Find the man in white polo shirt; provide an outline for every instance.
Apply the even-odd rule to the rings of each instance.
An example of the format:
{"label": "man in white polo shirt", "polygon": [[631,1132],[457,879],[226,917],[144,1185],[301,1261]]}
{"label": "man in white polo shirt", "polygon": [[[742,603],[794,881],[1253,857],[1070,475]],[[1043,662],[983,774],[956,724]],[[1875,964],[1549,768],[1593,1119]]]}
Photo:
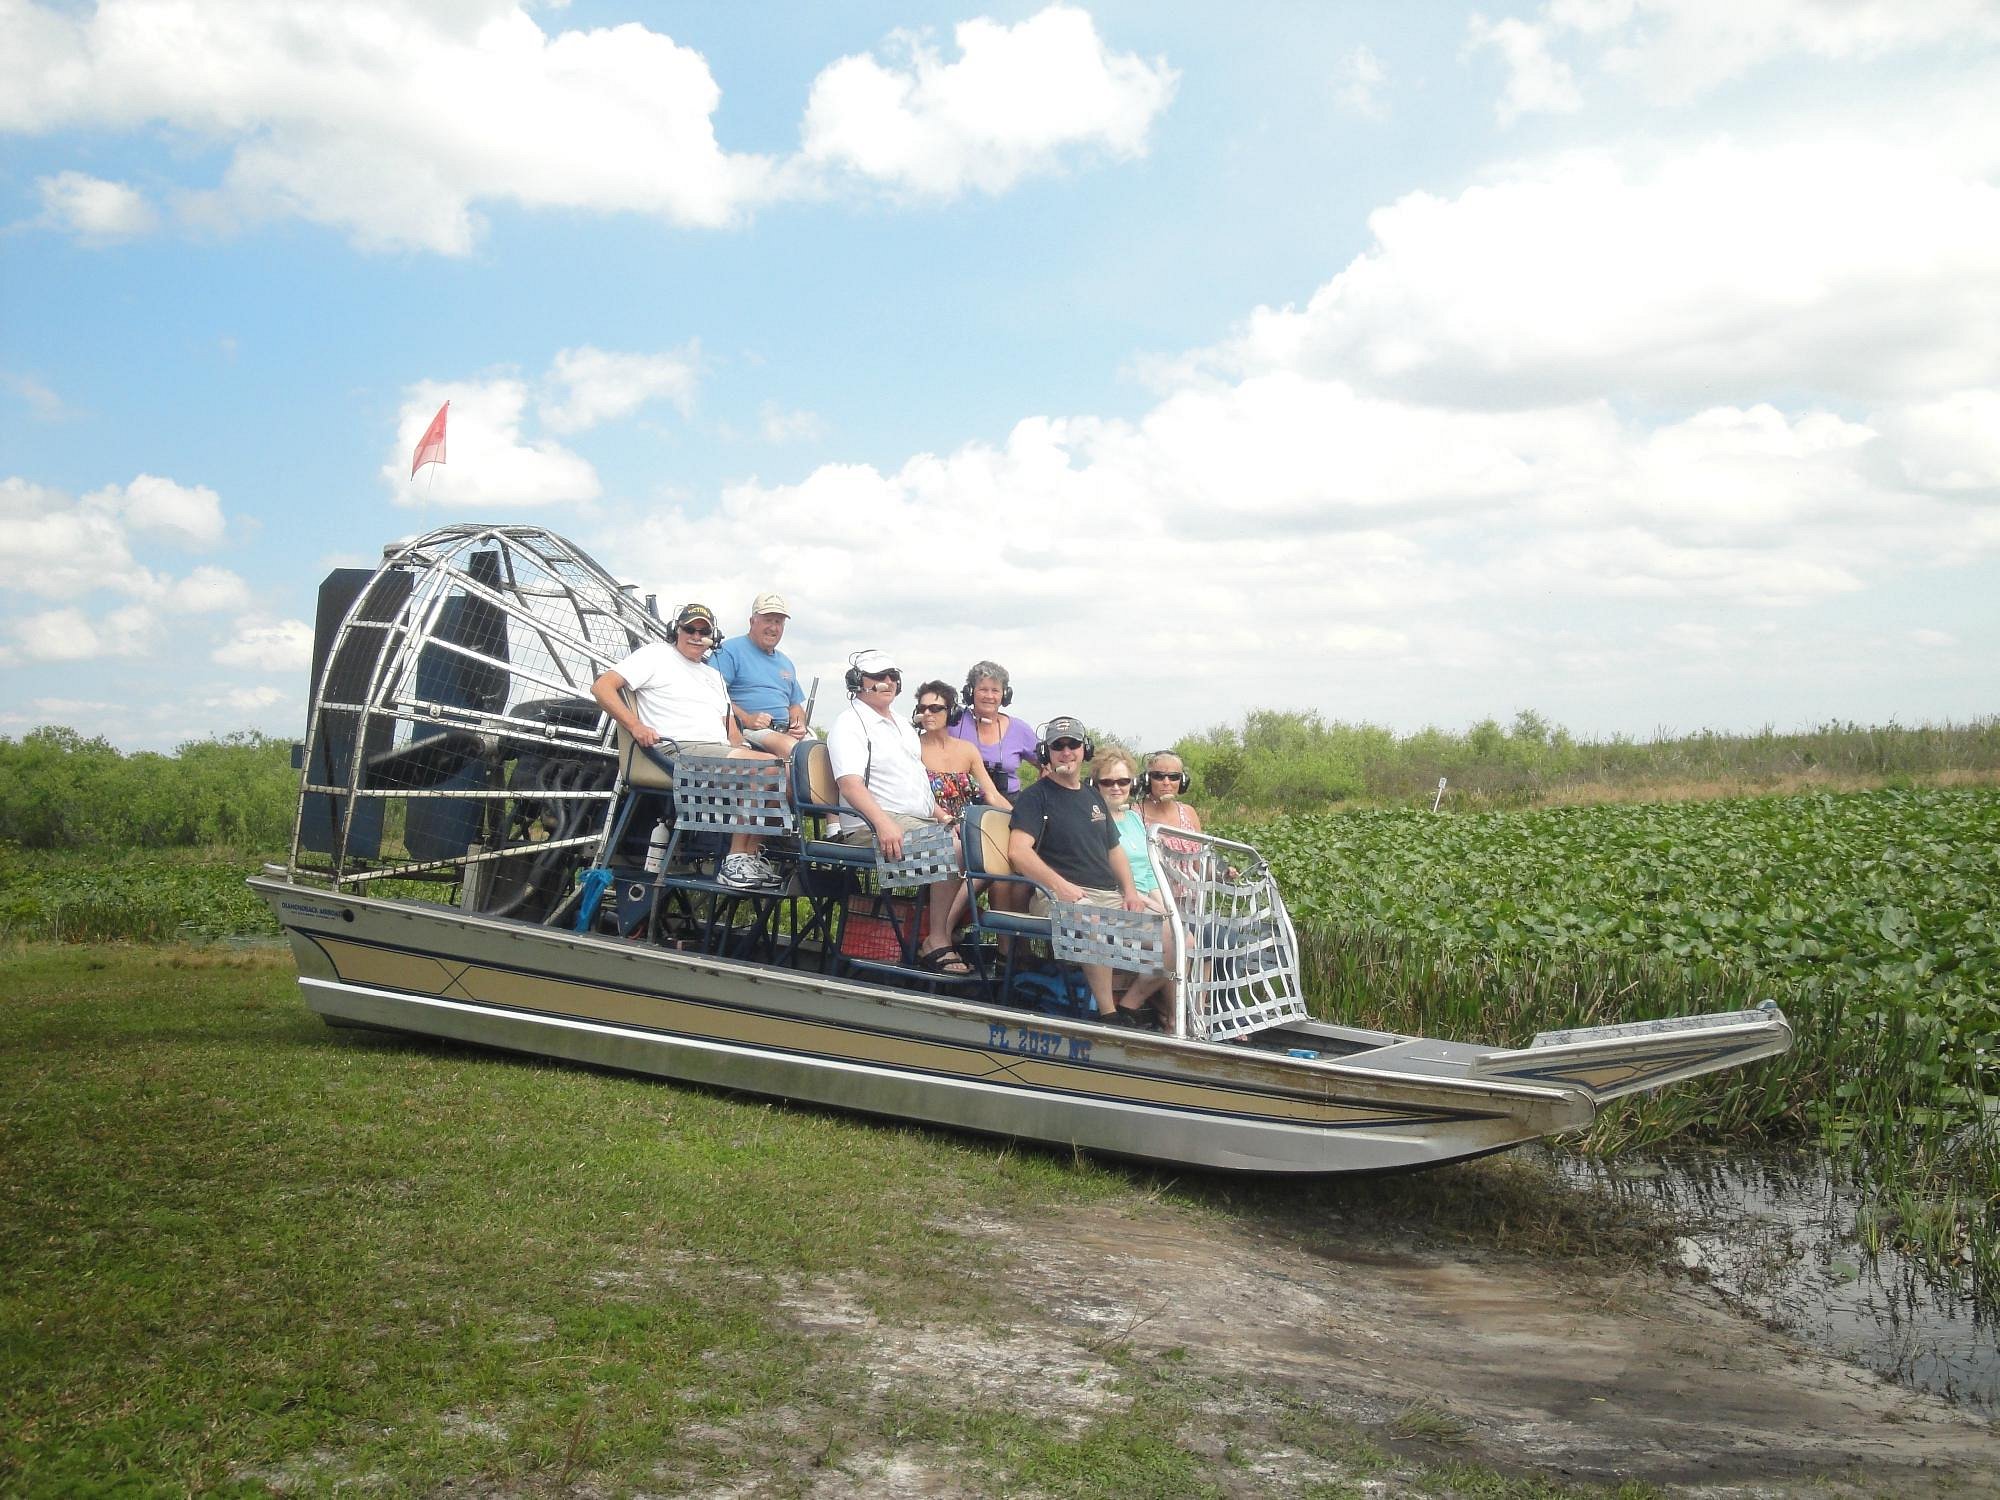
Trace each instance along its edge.
{"label": "man in white polo shirt", "polygon": [[[902,685],[901,671],[888,653],[871,649],[852,656],[847,682],[851,703],[827,731],[827,750],[842,802],[860,816],[841,817],[838,835],[845,843],[875,843],[888,860],[901,858],[904,833],[940,820],[915,728],[891,712]],[[956,977],[972,974],[972,967],[950,942],[949,915],[957,883],[945,879],[928,885],[929,927],[917,954],[919,964],[935,973]]]}
{"label": "man in white polo shirt", "polygon": [[[674,643],[647,642],[598,677],[591,686],[594,699],[643,748],[667,739],[675,753],[763,760],[775,758],[744,744],[735,722],[722,675],[704,660],[717,636],[713,613],[704,604],[685,605],[674,618]],[[759,835],[735,834],[716,878],[723,884],[738,888],[776,885],[782,877],[759,853]],[[629,688],[636,702],[636,712],[621,699],[620,690]]]}

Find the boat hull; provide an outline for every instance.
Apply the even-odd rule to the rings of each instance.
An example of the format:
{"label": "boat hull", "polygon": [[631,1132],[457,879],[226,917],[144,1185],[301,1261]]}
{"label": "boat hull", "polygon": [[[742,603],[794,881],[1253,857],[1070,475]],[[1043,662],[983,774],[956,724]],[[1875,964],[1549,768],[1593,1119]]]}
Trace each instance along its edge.
{"label": "boat hull", "polygon": [[593,936],[487,918],[432,904],[339,896],[270,878],[251,881],[291,936],[306,1002],[327,1020],[424,1035],[1168,1165],[1295,1175],[1412,1170],[1483,1154],[1588,1123],[1595,1106],[1584,1089],[1441,1077],[1144,1034]]}

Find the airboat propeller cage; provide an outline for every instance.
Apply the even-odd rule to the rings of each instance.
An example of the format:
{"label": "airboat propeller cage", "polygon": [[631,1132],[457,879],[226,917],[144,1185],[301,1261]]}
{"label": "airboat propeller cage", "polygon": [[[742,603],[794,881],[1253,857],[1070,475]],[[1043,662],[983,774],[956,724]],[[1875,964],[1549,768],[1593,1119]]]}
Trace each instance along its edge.
{"label": "airboat propeller cage", "polygon": [[356,891],[391,877],[450,879],[492,869],[488,911],[528,914],[559,896],[605,835],[617,777],[611,722],[589,694],[593,679],[644,642],[669,639],[665,626],[594,560],[565,540],[537,528],[459,525],[439,529],[389,551],[377,570],[337,569],[322,586],[301,796],[291,855],[291,873]]}

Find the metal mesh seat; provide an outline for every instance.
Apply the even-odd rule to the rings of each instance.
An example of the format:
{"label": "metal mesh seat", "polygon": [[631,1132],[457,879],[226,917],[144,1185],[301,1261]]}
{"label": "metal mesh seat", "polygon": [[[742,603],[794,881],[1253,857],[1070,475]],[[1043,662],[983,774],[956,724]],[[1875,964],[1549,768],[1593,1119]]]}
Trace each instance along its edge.
{"label": "metal mesh seat", "polygon": [[960,859],[952,825],[939,822],[904,832],[901,857],[895,860],[884,859],[878,844],[875,853],[878,886],[885,890],[907,890],[958,878],[960,874]]}
{"label": "metal mesh seat", "polygon": [[788,770],[784,762],[681,754],[675,758],[672,775],[677,838],[686,833],[715,832],[789,835],[797,829],[796,814],[788,798]]}
{"label": "metal mesh seat", "polygon": [[1053,954],[1060,960],[1081,964],[1097,964],[1143,974],[1161,972],[1165,961],[1166,920],[1157,914],[1082,904],[1051,902],[1049,906]]}

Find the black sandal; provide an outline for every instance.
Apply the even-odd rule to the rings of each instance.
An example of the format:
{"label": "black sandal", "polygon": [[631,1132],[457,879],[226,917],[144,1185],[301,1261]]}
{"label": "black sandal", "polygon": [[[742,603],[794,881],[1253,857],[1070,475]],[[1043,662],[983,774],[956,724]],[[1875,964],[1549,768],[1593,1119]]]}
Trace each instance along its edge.
{"label": "black sandal", "polygon": [[971,978],[976,972],[974,966],[954,946],[946,945],[917,954],[917,965],[927,972],[950,978]]}

